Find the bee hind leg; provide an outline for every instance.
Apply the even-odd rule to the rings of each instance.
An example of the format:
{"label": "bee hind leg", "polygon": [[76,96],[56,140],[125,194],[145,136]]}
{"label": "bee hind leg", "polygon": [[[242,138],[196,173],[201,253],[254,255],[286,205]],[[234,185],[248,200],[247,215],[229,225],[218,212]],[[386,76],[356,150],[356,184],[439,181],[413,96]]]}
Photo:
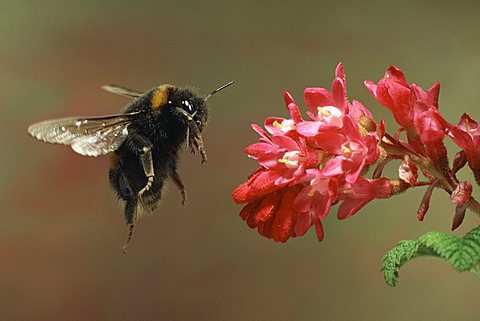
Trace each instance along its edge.
{"label": "bee hind leg", "polygon": [[182,198],[182,206],[183,204],[184,206],[188,199],[186,190],[185,186],[182,181],[180,176],[176,170],[175,168],[172,168],[169,173],[170,178],[171,178],[177,187],[180,191]]}
{"label": "bee hind leg", "polygon": [[132,239],[135,225],[137,217],[137,200],[135,199],[129,199],[131,200],[126,200],[125,209],[125,218],[128,228],[128,234],[127,239],[123,247],[123,253],[126,253],[126,250]]}
{"label": "bee hind leg", "polygon": [[127,177],[124,171],[118,166],[113,166],[110,170],[109,176],[111,184],[113,188],[116,192],[119,197],[124,201],[125,205],[124,213],[126,225],[128,226],[128,236],[126,241],[123,247],[123,252],[125,253],[128,246],[132,239],[135,225],[137,218],[137,209],[138,199],[134,192],[134,188],[132,186],[130,181]]}
{"label": "bee hind leg", "polygon": [[126,254],[126,250],[131,241],[133,237],[134,228],[136,223],[137,217],[138,200],[137,197],[132,190],[132,188],[124,176],[122,175],[119,184],[122,187],[123,197],[122,197],[125,203],[125,207],[124,211],[125,221],[128,227],[128,234],[127,239],[123,247],[123,253]]}

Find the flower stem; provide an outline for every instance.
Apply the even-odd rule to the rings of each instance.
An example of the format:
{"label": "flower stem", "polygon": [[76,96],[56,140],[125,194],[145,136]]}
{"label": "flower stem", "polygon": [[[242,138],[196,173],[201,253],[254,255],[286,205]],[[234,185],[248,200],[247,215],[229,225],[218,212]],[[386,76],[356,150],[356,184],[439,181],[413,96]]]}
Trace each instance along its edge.
{"label": "flower stem", "polygon": [[[457,184],[450,175],[445,175],[435,167],[430,159],[417,154],[407,148],[390,136],[388,139],[380,142],[380,147],[384,149],[390,157],[396,158],[403,155],[408,155],[413,162],[433,177],[431,182],[438,181],[437,186],[440,187],[450,194],[455,190]],[[464,204],[475,214],[480,217],[480,204],[472,195],[469,200]]]}

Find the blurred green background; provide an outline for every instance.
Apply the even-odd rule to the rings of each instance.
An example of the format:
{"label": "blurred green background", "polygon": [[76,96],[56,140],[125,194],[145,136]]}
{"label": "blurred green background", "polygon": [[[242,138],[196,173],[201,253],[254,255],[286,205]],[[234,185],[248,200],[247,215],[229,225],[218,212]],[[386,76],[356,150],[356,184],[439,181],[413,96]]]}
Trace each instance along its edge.
{"label": "blurred green background", "polygon": [[[371,109],[377,119],[386,118],[390,132],[397,130],[390,114],[373,99],[362,85],[365,79],[379,80],[388,66],[394,64],[405,70],[408,80],[427,88],[435,81],[442,82],[441,109],[449,121],[456,122],[464,111],[479,119],[480,85],[480,5],[475,2],[427,1],[208,1],[0,1],[0,138],[2,149],[0,160],[0,320],[471,320],[478,319],[479,279],[467,273],[460,274],[442,262],[425,258],[404,266],[396,289],[386,287],[380,272],[381,256],[401,239],[415,238],[429,230],[449,231],[454,209],[445,193],[436,192],[424,223],[416,221],[416,210],[423,194],[419,190],[368,205],[357,215],[345,221],[337,221],[333,212],[325,222],[326,239],[318,244],[314,232],[280,245],[258,235],[238,217],[240,207],[232,203],[231,192],[257,166],[241,151],[258,137],[248,126],[271,115],[286,116],[282,94],[289,89],[303,109],[302,92],[306,86],[330,87],[336,63],[343,60],[347,74],[349,97],[360,100]],[[200,165],[200,157],[184,153],[180,171],[189,193],[189,205],[181,207],[179,192],[169,183],[159,210],[139,222],[128,256],[120,252],[126,235],[122,209],[111,194],[107,178],[108,157],[91,159],[77,155],[67,147],[42,144],[27,136],[26,129],[30,123],[49,118],[79,115],[104,115],[118,112],[129,100],[99,90],[101,85],[113,83],[141,90],[163,83],[196,85],[204,94],[233,78],[237,84],[211,99],[211,118],[204,139],[209,157],[208,165]],[[469,214],[456,235],[464,234],[479,222]]]}

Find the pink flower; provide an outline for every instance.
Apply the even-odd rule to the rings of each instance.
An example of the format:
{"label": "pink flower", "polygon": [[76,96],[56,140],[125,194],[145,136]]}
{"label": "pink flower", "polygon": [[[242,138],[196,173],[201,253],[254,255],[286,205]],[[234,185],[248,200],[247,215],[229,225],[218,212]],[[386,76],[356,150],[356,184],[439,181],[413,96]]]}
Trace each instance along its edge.
{"label": "pink flower", "polygon": [[285,91],[284,96],[287,108],[290,113],[291,118],[287,119],[278,117],[270,117],[265,120],[264,125],[267,130],[270,134],[279,134],[292,135],[296,138],[296,126],[298,123],[303,121],[301,114],[298,107],[295,103],[290,93],[286,92]]}
{"label": "pink flower", "polygon": [[314,166],[317,161],[317,153],[307,147],[303,139],[299,139],[295,140],[286,135],[280,134],[269,136],[258,126],[253,125],[253,127],[261,136],[260,142],[247,147],[245,151],[251,158],[256,159],[263,168],[267,169],[270,175],[270,179],[274,180],[274,184],[278,186],[284,186],[299,177],[304,173],[307,166]]}
{"label": "pink flower", "polygon": [[309,228],[315,224],[317,237],[321,241],[323,238],[323,228],[320,221],[326,218],[332,206],[336,200],[337,187],[336,184],[336,179],[323,176],[322,172],[317,169],[308,169],[307,174],[303,179],[305,183],[295,199],[294,210],[298,212],[297,218],[298,218],[295,228],[296,236],[304,235]]}
{"label": "pink flower", "polygon": [[300,113],[291,96],[288,92],[284,96],[289,111],[291,115],[292,119],[287,119],[276,117],[267,118],[264,125],[270,133],[266,133],[260,126],[253,124],[252,127],[260,136],[259,142],[249,146],[244,150],[249,156],[259,162],[260,168],[249,177],[247,182],[241,185],[235,189],[232,195],[235,202],[242,204],[256,200],[282,188],[282,187],[299,179],[305,171],[306,167],[315,167],[318,161],[318,152],[308,147],[305,142],[305,139],[299,136],[295,129],[296,124],[302,120]]}
{"label": "pink flower", "polygon": [[465,204],[470,198],[472,193],[472,188],[473,190],[472,184],[466,181],[461,181],[457,186],[450,196],[452,203],[459,205]]}
{"label": "pink flower", "polygon": [[235,202],[241,204],[249,203],[258,199],[279,189],[279,187],[275,185],[275,181],[276,177],[272,180],[272,172],[260,167],[253,173],[249,177],[246,183],[244,183],[239,186],[233,191],[232,196]]}
{"label": "pink flower", "polygon": [[462,181],[464,182],[460,182],[452,193],[450,198],[452,202],[457,205],[455,214],[453,220],[451,229],[454,230],[460,226],[463,221],[465,215],[466,209],[466,203],[471,199],[472,189],[473,189],[472,184],[466,181]]}
{"label": "pink flower", "polygon": [[345,188],[340,195],[344,202],[339,207],[337,215],[339,219],[345,219],[357,213],[361,208],[374,199],[385,198],[389,198],[393,194],[395,186],[391,180],[385,178],[371,179],[367,179],[360,175],[356,183],[351,185],[350,188]]}
{"label": "pink flower", "polygon": [[[377,160],[379,153],[377,145],[380,139],[376,132],[367,134],[362,136],[362,131],[358,123],[351,118],[349,114],[341,114],[340,121],[334,120],[335,126],[328,126],[323,127],[321,120],[299,123],[297,127],[297,132],[302,135],[308,138],[309,143],[327,153],[332,158],[325,163],[322,168],[323,175],[330,176],[345,175],[348,182],[354,183],[359,174],[365,165],[373,163]],[[373,121],[374,127],[375,130],[376,125]],[[358,117],[359,113],[354,114]],[[307,126],[301,126],[307,123]]]}
{"label": "pink flower", "polygon": [[417,182],[418,176],[418,169],[414,162],[412,161],[408,155],[405,155],[403,160],[398,170],[399,174],[399,178],[411,186],[412,186]]}
{"label": "pink flower", "polygon": [[440,114],[437,108],[432,105],[428,105],[422,101],[416,101],[414,109],[414,127],[426,152],[426,155],[433,160],[434,164],[436,164],[438,168],[442,170],[448,166],[447,151],[443,141],[447,133],[447,126],[448,124]]}
{"label": "pink flower", "polygon": [[392,65],[387,71],[382,79],[376,84],[369,80],[365,81],[365,85],[371,93],[378,101],[392,112],[398,124],[399,124],[405,128],[407,128],[413,125],[413,105],[411,101],[411,90],[402,71],[398,68]]}
{"label": "pink flower", "polygon": [[343,134],[343,141],[339,144],[335,146],[318,141],[317,144],[324,147],[323,148],[327,151],[335,155],[335,157],[328,161],[322,171],[328,176],[339,175],[345,175],[345,180],[349,183],[354,183],[367,162],[369,164],[375,162],[378,156],[378,149],[377,145],[378,141],[375,135],[362,137],[359,130],[358,125],[346,116],[344,120],[344,125],[341,131],[339,132]]}
{"label": "pink flower", "polygon": [[459,126],[455,126],[451,125],[449,135],[452,139],[464,152],[466,156],[469,167],[472,169],[474,176],[478,184],[480,184],[480,155],[479,151],[480,145],[480,128],[479,123],[474,120],[467,114],[463,114],[458,125]]}
{"label": "pink flower", "polygon": [[[422,113],[427,109],[431,109],[428,113],[432,114],[434,110],[438,110],[438,99],[440,87],[439,83],[434,83],[427,93],[420,87],[414,83],[410,85],[406,82],[406,79],[402,71],[397,67],[391,66],[387,71],[382,79],[376,84],[369,80],[364,82],[366,87],[377,100],[391,111],[397,123],[405,129],[410,147],[420,154],[424,153],[425,147],[422,143],[426,141],[430,142],[428,135],[423,134],[422,130],[418,125],[426,120],[429,116],[420,116],[420,123],[418,120],[418,113]],[[438,153],[441,151],[429,149],[431,153]],[[419,139],[420,134],[424,136],[422,142]]]}
{"label": "pink flower", "polygon": [[333,132],[343,126],[344,112],[338,108],[333,106],[324,106],[322,107],[318,106],[316,114],[309,114],[312,121],[308,121],[300,122],[297,126],[297,131],[302,135],[309,137],[313,137],[321,135],[324,133]]}
{"label": "pink flower", "polygon": [[245,220],[250,228],[257,228],[260,234],[277,242],[286,242],[290,237],[295,235],[293,231],[297,220],[297,213],[293,209],[293,203],[298,192],[298,188],[283,188],[245,205],[239,215]]}
{"label": "pink flower", "polygon": [[333,82],[331,87],[331,91],[324,88],[305,88],[304,95],[305,103],[309,109],[315,113],[319,112],[318,111],[317,107],[331,106],[335,107],[344,112],[347,106],[346,83],[346,79],[342,63],[339,63],[336,68],[335,73],[335,78]]}

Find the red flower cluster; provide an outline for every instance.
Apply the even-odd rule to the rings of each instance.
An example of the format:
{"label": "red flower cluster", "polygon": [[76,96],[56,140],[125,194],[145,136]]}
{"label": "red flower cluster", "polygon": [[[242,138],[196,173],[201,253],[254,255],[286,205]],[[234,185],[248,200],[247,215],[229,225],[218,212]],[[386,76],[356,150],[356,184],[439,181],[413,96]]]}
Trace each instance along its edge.
{"label": "red flower cluster", "polygon": [[[349,102],[346,91],[346,80],[342,63],[337,66],[331,89],[317,88],[306,88],[304,94],[308,119],[304,120],[294,100],[287,91],[284,95],[290,118],[269,117],[264,124],[266,131],[256,124],[251,126],[260,136],[260,141],[244,149],[248,156],[258,161],[259,167],[246,182],[235,189],[232,196],[236,203],[245,204],[240,214],[250,228],[257,228],[260,234],[275,241],[285,242],[291,237],[304,235],[310,227],[315,226],[318,239],[322,240],[324,235],[321,221],[327,216],[333,205],[338,204],[337,218],[344,219],[352,216],[373,199],[386,198],[403,191],[409,187],[430,185],[419,210],[418,217],[423,220],[433,187],[441,187],[451,194],[452,202],[457,205],[456,226],[460,224],[466,208],[472,207],[471,186],[468,182],[457,182],[455,172],[467,162],[480,178],[480,157],[474,153],[480,141],[480,126],[465,114],[459,126],[453,126],[443,119],[438,110],[439,83],[435,84],[426,92],[415,84],[409,85],[400,69],[391,66],[378,84],[366,80],[365,85],[379,102],[391,110],[401,129],[392,137],[386,133],[384,121],[376,123],[370,112],[358,101]],[[465,151],[454,164],[454,169],[449,168],[446,148],[443,141],[447,134]],[[390,179],[381,176],[383,167],[391,159],[401,159],[398,178]],[[371,179],[364,177],[370,166],[377,165]],[[419,165],[427,181],[417,182]],[[398,137],[404,130],[407,136],[407,142]]]}
{"label": "red flower cluster", "polygon": [[436,164],[441,166],[440,170],[445,170],[448,165],[447,152],[443,140],[446,134],[447,123],[440,114],[438,110],[438,99],[440,87],[439,82],[436,83],[426,92],[416,84],[408,85],[404,75],[401,70],[396,67],[392,66],[387,71],[383,79],[376,85],[371,81],[365,81],[365,85],[377,100],[391,111],[397,122],[406,132],[410,149],[420,155],[430,157]]}

